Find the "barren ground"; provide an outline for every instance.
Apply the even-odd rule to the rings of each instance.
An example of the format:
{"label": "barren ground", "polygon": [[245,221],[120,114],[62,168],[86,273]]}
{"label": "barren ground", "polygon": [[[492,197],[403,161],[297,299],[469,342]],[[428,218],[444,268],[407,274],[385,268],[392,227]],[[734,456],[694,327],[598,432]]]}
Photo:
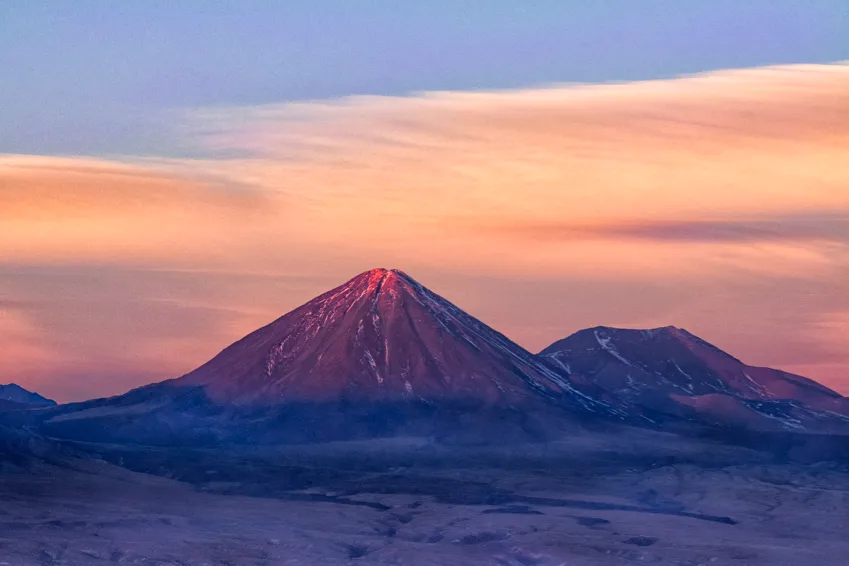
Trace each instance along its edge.
{"label": "barren ground", "polygon": [[333,565],[337,564],[556,565],[678,564],[685,565],[837,565],[849,563],[849,471],[833,464],[777,464],[749,451],[686,443],[674,437],[647,434],[607,441],[601,451],[593,439],[577,437],[569,442],[510,449],[444,448],[419,440],[376,441],[247,451],[238,453],[136,450],[114,447],[98,447],[102,460],[73,460],[66,467],[42,463],[5,471],[0,477],[0,564],[19,566],[135,564],[154,565]]}

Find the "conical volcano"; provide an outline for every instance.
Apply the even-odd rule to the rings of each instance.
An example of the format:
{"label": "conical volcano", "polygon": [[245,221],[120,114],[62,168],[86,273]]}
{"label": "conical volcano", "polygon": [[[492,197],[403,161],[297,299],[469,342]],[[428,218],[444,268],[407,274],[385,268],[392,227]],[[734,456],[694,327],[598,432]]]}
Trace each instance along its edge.
{"label": "conical volcano", "polygon": [[590,383],[579,387],[556,369],[401,272],[379,268],[361,274],[244,337],[195,370],[179,378],[149,385],[116,397],[59,407],[43,425],[52,436],[90,440],[162,444],[230,441],[245,442],[281,442],[359,438],[405,434],[497,439],[550,437],[562,423],[567,428],[586,418],[623,415]]}
{"label": "conical volcano", "polygon": [[236,342],[207,363],[172,383],[202,387],[213,402],[243,405],[274,405],[295,402],[425,400],[467,400],[490,405],[519,405],[545,397],[564,398],[587,409],[603,409],[605,405],[580,392],[527,351],[398,270],[375,269],[359,275]]}

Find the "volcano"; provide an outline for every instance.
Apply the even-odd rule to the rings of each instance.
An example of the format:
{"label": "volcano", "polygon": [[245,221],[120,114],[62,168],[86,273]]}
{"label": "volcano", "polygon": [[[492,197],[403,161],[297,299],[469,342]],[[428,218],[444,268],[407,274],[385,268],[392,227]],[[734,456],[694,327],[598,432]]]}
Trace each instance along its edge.
{"label": "volcano", "polygon": [[217,403],[244,405],[271,405],[302,401],[385,401],[417,399],[426,401],[471,400],[488,405],[523,405],[543,397],[563,399],[568,404],[590,410],[604,410],[606,405],[574,387],[568,380],[538,361],[535,356],[398,270],[376,269],[363,273],[243,338],[196,370],[174,381],[173,385],[202,387],[209,397]]}
{"label": "volcano", "polygon": [[756,429],[819,430],[847,430],[849,411],[847,399],[836,392],[808,378],[771,368],[751,366],[684,329],[669,326],[646,330],[599,327],[582,330],[547,347],[538,355],[566,374],[591,381],[625,403],[682,416],[695,417],[715,424],[743,426]]}
{"label": "volcano", "polygon": [[292,438],[318,440],[406,433],[429,434],[435,429],[452,434],[469,430],[502,437],[513,430],[534,428],[536,435],[564,422],[625,416],[603,389],[591,383],[575,384],[563,373],[398,270],[375,269],[359,275],[235,342],[199,368],[181,377],[139,388],[120,396],[60,407],[45,424],[50,435],[84,439],[162,442],[187,437],[218,441],[221,437],[278,441]]}

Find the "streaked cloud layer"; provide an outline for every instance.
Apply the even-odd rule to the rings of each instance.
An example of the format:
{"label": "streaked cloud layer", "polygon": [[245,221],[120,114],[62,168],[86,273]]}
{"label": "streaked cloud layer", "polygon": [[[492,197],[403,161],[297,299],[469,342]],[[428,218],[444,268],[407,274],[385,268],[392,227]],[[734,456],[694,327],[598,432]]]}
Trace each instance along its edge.
{"label": "streaked cloud layer", "polygon": [[189,369],[236,337],[363,269],[382,265],[402,268],[533,350],[589,324],[683,326],[752,363],[769,364],[807,374],[849,393],[849,65],[802,65],[714,73],[672,80],[603,85],[564,85],[516,91],[423,93],[402,97],[357,97],[310,103],[196,109],[187,115],[183,135],[209,155],[203,159],[133,158],[116,160],[7,155],[0,158],[0,338],[22,346],[0,351],[7,377],[67,399],[117,391]]}

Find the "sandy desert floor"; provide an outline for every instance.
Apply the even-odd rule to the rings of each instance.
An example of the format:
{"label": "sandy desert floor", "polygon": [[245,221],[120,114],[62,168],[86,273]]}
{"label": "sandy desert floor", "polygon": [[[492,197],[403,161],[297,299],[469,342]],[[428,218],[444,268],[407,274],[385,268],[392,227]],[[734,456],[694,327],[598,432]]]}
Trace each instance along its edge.
{"label": "sandy desert floor", "polygon": [[809,566],[849,564],[849,470],[832,464],[781,465],[746,456],[741,464],[738,453],[671,446],[667,453],[646,458],[621,459],[576,444],[536,446],[517,453],[470,449],[445,449],[414,442],[401,449],[391,443],[297,448],[228,457],[198,452],[175,457],[172,453],[152,454],[128,462],[129,453],[115,451],[107,457],[135,469],[155,468],[158,475],[136,472],[104,461],[74,460],[69,467],[41,464],[0,474],[0,565],[283,565],[389,564],[400,565],[607,565],[632,564]]}

